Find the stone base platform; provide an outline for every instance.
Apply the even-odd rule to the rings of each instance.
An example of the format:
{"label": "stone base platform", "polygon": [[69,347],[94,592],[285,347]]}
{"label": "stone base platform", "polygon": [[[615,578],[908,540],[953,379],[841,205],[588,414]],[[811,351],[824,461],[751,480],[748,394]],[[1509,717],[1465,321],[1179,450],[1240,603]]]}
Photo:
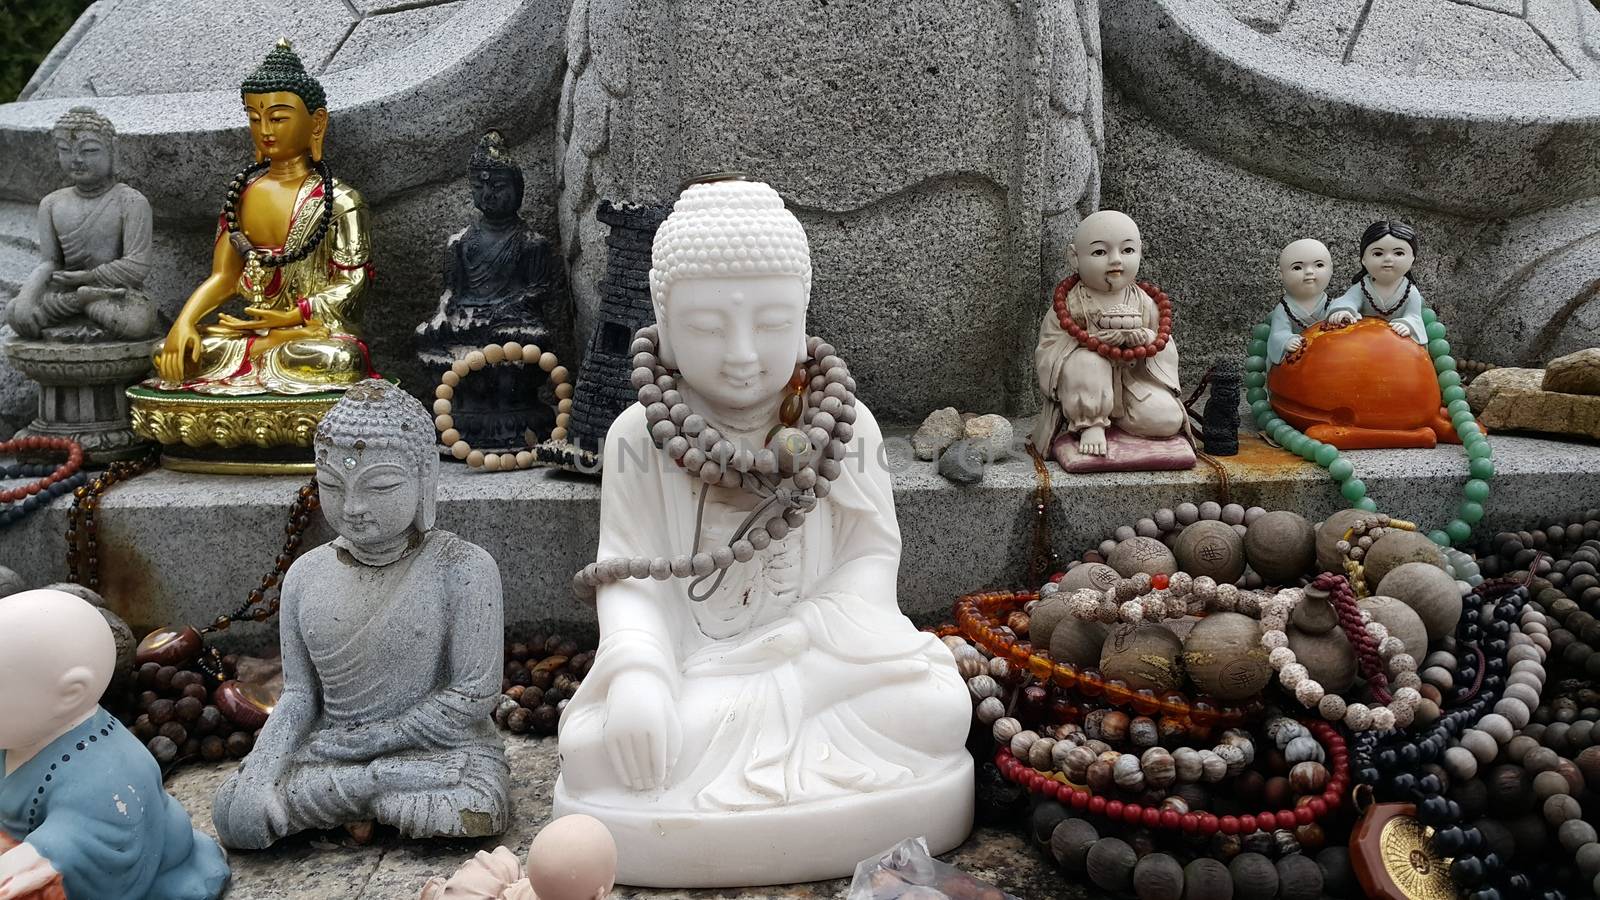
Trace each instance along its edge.
{"label": "stone base platform", "polygon": [[[116,486],[106,496],[99,515],[102,587],[109,606],[138,631],[174,622],[205,623],[237,607],[270,567],[282,544],[288,508],[304,478],[181,474],[164,469]],[[915,460],[905,434],[887,440],[904,549],[899,586],[901,608],[922,624],[946,617],[956,595],[981,589],[1027,588],[1037,480],[1031,459],[1013,459],[990,468],[981,484],[962,488],[937,475],[935,463]],[[593,611],[572,598],[570,576],[594,557],[599,511],[598,482],[550,469],[492,473],[446,464],[439,489],[439,525],[485,547],[498,559],[506,588],[507,622],[513,627],[545,621],[593,634]],[[1238,456],[1223,459],[1229,489],[1204,461],[1189,471],[1069,475],[1052,467],[1051,546],[1066,560],[1094,547],[1118,525],[1131,524],[1163,505],[1214,500],[1295,509],[1320,519],[1346,505],[1322,470],[1246,436]],[[1600,506],[1600,445],[1495,435],[1497,475],[1480,534]],[[1348,454],[1369,493],[1385,510],[1433,528],[1453,515],[1466,473],[1466,458],[1458,445],[1429,450],[1355,451]],[[66,578],[64,531],[70,498],[64,498],[0,535],[0,564],[14,568],[30,587]],[[275,625],[239,624],[223,637],[245,649],[276,643]],[[311,544],[332,536],[320,519],[306,536]]]}
{"label": "stone base platform", "polygon": [[[479,850],[491,850],[500,843],[512,848],[524,862],[530,841],[551,818],[552,791],[559,765],[555,738],[506,737],[512,776],[513,823],[507,834],[493,839],[431,842],[400,839],[395,831],[379,831],[372,844],[357,847],[341,833],[317,833],[294,836],[268,851],[230,853],[233,882],[225,900],[416,900],[427,877],[449,873]],[[940,858],[1025,900],[1073,900],[1093,896],[1058,872],[1044,851],[1029,846],[1019,832],[980,828],[958,849]],[[806,884],[734,890],[658,890],[618,887],[612,897],[662,900],[732,900],[746,898],[788,898],[802,900],[845,897],[850,883],[848,878]],[[166,786],[189,811],[198,829],[215,836],[210,818],[213,794],[236,764],[199,765],[181,770]]]}

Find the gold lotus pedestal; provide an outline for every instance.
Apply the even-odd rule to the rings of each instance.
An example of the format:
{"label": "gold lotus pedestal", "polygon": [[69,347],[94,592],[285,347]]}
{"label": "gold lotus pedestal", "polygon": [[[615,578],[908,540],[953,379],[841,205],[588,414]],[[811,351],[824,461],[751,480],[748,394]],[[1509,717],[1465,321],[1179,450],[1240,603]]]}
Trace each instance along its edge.
{"label": "gold lotus pedestal", "polygon": [[162,466],[176,471],[227,474],[312,474],[315,470],[312,442],[317,426],[324,414],[344,395],[341,391],[293,395],[262,394],[238,396],[214,396],[185,391],[167,391],[138,386],[127,389],[133,432],[163,445]]}

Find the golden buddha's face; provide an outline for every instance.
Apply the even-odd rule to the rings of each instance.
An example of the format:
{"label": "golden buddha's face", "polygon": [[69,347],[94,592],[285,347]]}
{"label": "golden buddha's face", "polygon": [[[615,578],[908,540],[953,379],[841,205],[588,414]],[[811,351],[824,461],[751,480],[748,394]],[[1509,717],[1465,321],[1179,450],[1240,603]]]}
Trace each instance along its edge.
{"label": "golden buddha's face", "polygon": [[304,157],[320,158],[321,142],[327,127],[327,109],[309,111],[298,95],[287,91],[244,95],[244,105],[258,159],[279,161]]}
{"label": "golden buddha's face", "polygon": [[353,448],[334,445],[328,448],[318,461],[317,476],[322,510],[330,525],[345,539],[358,546],[382,546],[404,535],[416,522],[422,489],[415,458],[407,450],[386,448]]}

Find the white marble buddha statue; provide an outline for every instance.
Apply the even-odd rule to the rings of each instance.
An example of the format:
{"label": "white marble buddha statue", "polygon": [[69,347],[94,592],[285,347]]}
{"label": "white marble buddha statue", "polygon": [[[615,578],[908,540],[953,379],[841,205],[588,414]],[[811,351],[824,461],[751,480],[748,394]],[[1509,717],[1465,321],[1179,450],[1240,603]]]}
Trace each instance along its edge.
{"label": "white marble buddha statue", "polygon": [[212,815],[221,843],[230,848],[261,849],[295,832],[373,822],[392,826],[408,837],[478,837],[501,833],[510,822],[509,773],[503,746],[490,718],[503,669],[502,588],[497,564],[486,551],[433,526],[439,464],[431,417],[418,401],[390,382],[374,379],[353,384],[319,424],[315,446],[322,511],[339,537],[294,561],[283,582],[280,627],[284,692],[249,755],[217,793]]}
{"label": "white marble buddha statue", "polygon": [[640,401],[617,418],[606,441],[598,558],[579,577],[580,592],[594,595],[602,635],[596,663],[563,714],[559,734],[562,770],[554,795],[555,814],[584,813],[601,820],[617,838],[621,884],[667,887],[710,887],[784,883],[849,875],[858,861],[909,835],[926,835],[934,853],[957,847],[971,829],[973,763],[964,748],[971,705],[948,648],[901,615],[896,600],[900,545],[889,474],[878,461],[882,435],[832,348],[805,333],[811,269],[805,231],[768,185],[735,179],[705,181],[688,186],[655,237],[650,281],[658,325],[641,331],[634,345]]}

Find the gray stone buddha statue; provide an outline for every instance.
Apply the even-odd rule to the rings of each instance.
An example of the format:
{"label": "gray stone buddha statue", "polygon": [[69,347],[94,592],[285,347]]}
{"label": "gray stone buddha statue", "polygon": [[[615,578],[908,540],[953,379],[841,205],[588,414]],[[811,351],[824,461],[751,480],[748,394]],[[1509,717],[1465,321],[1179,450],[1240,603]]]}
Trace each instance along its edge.
{"label": "gray stone buddha statue", "polygon": [[296,560],[283,581],[280,629],[284,676],[283,694],[251,752],[218,792],[212,812],[218,837],[229,848],[260,849],[298,831],[372,822],[393,826],[407,837],[477,837],[501,833],[510,822],[509,772],[501,741],[490,719],[503,668],[502,588],[497,563],[484,550],[433,526],[439,465],[431,417],[419,402],[388,381],[372,380],[353,385],[321,421],[314,441],[322,510],[339,537]]}
{"label": "gray stone buddha statue", "polygon": [[[507,152],[498,131],[484,134],[468,165],[473,202],[481,218],[447,241],[443,274],[445,288],[434,316],[415,330],[419,358],[437,377],[456,360],[486,344],[513,341],[563,354],[568,344],[559,326],[564,322],[564,281],[552,244],[528,225],[520,213],[524,190],[523,172]],[[473,446],[487,450],[511,449],[527,444],[525,432],[532,431],[537,439],[548,438],[555,423],[557,402],[547,384],[547,374],[537,366],[504,365],[480,373],[458,386],[452,411],[456,427]]]}
{"label": "gray stone buddha statue", "polygon": [[144,340],[158,335],[162,326],[155,301],[143,292],[144,281],[151,264],[152,210],[142,193],[115,179],[115,128],[109,120],[89,107],[74,107],[56,122],[53,133],[59,164],[73,184],[46,195],[38,206],[37,221],[40,262],[5,309],[7,321],[21,338],[79,342]]}
{"label": "gray stone buddha statue", "polygon": [[51,134],[60,167],[72,183],[43,197],[37,212],[37,241],[41,258],[4,309],[4,319],[16,336],[4,344],[10,365],[38,385],[37,417],[16,436],[67,437],[81,444],[91,465],[142,456],[147,445],[131,431],[125,389],[144,377],[164,323],[157,303],[143,288],[152,263],[152,209],[144,195],[116,179],[115,129],[109,120],[89,107],[70,108],[56,123]]}

